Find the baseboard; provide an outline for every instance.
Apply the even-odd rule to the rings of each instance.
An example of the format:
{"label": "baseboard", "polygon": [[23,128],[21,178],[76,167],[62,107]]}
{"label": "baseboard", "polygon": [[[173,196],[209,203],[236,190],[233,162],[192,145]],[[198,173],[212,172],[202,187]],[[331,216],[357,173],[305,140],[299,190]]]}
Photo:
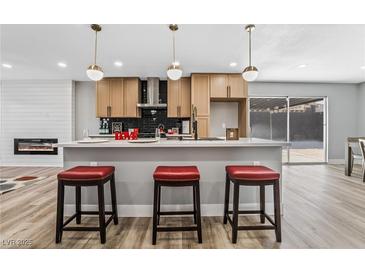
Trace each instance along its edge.
{"label": "baseboard", "polygon": [[[153,210],[152,205],[118,205],[118,215],[121,217],[152,217]],[[222,216],[223,212],[223,204],[201,204],[201,212],[202,216]],[[184,205],[161,205],[161,210],[164,211],[192,210],[192,204],[188,204]],[[253,203],[249,204],[240,204],[240,210],[254,210],[259,208],[259,204]],[[75,205],[71,204],[66,204],[64,210],[66,216],[71,216],[75,211]],[[94,211],[98,210],[97,205],[82,205],[82,210],[87,211]],[[273,203],[267,203],[266,205],[267,213],[271,215],[273,214]],[[106,204],[105,209],[109,211],[111,210],[111,206]]]}
{"label": "baseboard", "polygon": [[63,164],[50,164],[34,163],[36,164],[28,163],[24,164],[20,163],[0,163],[0,167],[58,167],[62,168],[63,166]]}
{"label": "baseboard", "polygon": [[329,159],[328,162],[328,164],[344,164],[345,163],[345,159]]}

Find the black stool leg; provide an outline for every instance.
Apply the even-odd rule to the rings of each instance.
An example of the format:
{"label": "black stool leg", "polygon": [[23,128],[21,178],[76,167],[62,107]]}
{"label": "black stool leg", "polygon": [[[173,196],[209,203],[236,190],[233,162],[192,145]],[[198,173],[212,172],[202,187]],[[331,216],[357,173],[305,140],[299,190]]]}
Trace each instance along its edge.
{"label": "black stool leg", "polygon": [[76,222],[77,224],[81,224],[81,186],[77,186],[75,187],[76,201]]}
{"label": "black stool leg", "polygon": [[58,183],[57,203],[57,208],[56,227],[56,243],[60,243],[62,239],[63,225],[64,205],[64,185],[60,180]]}
{"label": "black stool leg", "polygon": [[261,223],[265,223],[265,214],[264,216],[265,210],[265,185],[261,185],[263,186],[260,186],[260,210],[261,212],[260,217],[260,221]]}
{"label": "black stool leg", "polygon": [[201,221],[201,217],[200,200],[200,191],[199,182],[193,186],[193,189],[195,193],[195,202],[197,210],[196,211],[196,219],[197,225],[198,241],[200,243],[202,243],[202,234]]}
{"label": "black stool leg", "polygon": [[228,175],[226,172],[225,194],[224,207],[224,214],[223,223],[226,224],[227,224],[227,217],[229,208],[229,204],[230,186],[230,180]]}
{"label": "black stool leg", "polygon": [[233,215],[232,234],[232,243],[236,243],[237,242],[238,226],[238,219],[239,213],[238,215],[239,207],[239,187],[240,187],[238,183],[234,183],[234,188],[233,207]]}
{"label": "black stool leg", "polygon": [[161,205],[161,185],[159,185],[158,190],[158,198],[157,213],[157,225],[161,224],[160,223],[160,219]]}
{"label": "black stool leg", "polygon": [[194,224],[197,224],[197,209],[196,196],[195,189],[193,186],[193,205],[194,217],[193,215],[194,220]]}
{"label": "black stool leg", "polygon": [[99,225],[101,242],[103,245],[106,241],[106,234],[105,217],[105,213],[104,194],[104,186],[103,184],[99,184],[98,187],[98,197],[99,215]]}
{"label": "black stool leg", "polygon": [[153,210],[153,223],[152,240],[152,244],[154,245],[156,244],[157,234],[157,212],[158,194],[159,184],[156,182],[154,182],[154,193]]}
{"label": "black stool leg", "polygon": [[280,193],[279,180],[277,180],[274,184],[274,204],[275,220],[275,224],[276,228],[275,230],[276,236],[276,240],[277,242],[281,242],[281,222],[280,203]]}
{"label": "black stool leg", "polygon": [[115,179],[115,175],[113,174],[110,180],[111,199],[112,204],[113,220],[114,224],[116,225],[118,224],[118,220],[117,203],[116,194]]}

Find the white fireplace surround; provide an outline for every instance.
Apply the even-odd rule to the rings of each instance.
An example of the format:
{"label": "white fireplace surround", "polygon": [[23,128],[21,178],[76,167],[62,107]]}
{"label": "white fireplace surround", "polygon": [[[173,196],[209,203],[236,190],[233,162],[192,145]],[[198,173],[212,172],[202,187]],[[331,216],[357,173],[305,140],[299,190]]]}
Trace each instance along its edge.
{"label": "white fireplace surround", "polygon": [[0,97],[1,107],[0,164],[3,166],[62,166],[63,155],[60,149],[58,155],[14,155],[14,138],[58,138],[58,142],[66,142],[74,139],[75,127],[75,93],[74,82],[70,80],[16,80],[12,81],[2,81]]}

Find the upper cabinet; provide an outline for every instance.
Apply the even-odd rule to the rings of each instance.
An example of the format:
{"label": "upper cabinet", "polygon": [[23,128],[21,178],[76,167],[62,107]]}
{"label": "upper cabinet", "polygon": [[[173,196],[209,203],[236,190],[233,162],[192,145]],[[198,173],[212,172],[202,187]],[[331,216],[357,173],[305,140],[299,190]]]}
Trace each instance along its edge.
{"label": "upper cabinet", "polygon": [[241,74],[229,74],[228,76],[229,98],[247,98],[248,96],[248,89],[247,82],[243,79]]}
{"label": "upper cabinet", "polygon": [[247,98],[247,84],[244,80],[240,74],[210,74],[210,98]]}
{"label": "upper cabinet", "polygon": [[104,79],[97,82],[96,83],[96,95],[97,93],[96,100],[97,105],[96,108],[96,113],[97,117],[107,117],[111,115],[110,112],[110,82],[108,79]]}
{"label": "upper cabinet", "polygon": [[210,97],[213,98],[227,98],[228,96],[228,76],[225,74],[211,74],[210,77]]}
{"label": "upper cabinet", "polygon": [[123,117],[141,117],[141,112],[140,108],[137,107],[137,105],[141,100],[141,83],[139,79],[137,78],[124,78],[123,80],[124,102],[124,110]]}
{"label": "upper cabinet", "polygon": [[97,117],[140,117],[140,111],[137,107],[137,103],[140,101],[141,93],[141,86],[139,78],[104,78],[104,79],[96,83],[97,103],[96,111]]}
{"label": "upper cabinet", "polygon": [[209,80],[210,78],[209,74],[192,74],[191,81],[191,99],[192,107],[196,107],[197,109],[197,116],[209,116],[210,114],[210,88],[209,90],[210,82]]}
{"label": "upper cabinet", "polygon": [[175,81],[168,79],[167,99],[168,103],[167,116],[171,118],[186,117],[190,117],[191,113],[191,80],[189,77],[185,77]]}

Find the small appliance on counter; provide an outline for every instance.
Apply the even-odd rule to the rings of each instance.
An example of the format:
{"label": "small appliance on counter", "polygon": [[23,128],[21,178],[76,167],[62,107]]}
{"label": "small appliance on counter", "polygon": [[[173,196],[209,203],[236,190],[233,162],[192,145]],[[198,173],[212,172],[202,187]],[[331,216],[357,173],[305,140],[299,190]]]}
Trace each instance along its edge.
{"label": "small appliance on counter", "polygon": [[239,140],[239,129],[237,128],[226,128],[226,140]]}

